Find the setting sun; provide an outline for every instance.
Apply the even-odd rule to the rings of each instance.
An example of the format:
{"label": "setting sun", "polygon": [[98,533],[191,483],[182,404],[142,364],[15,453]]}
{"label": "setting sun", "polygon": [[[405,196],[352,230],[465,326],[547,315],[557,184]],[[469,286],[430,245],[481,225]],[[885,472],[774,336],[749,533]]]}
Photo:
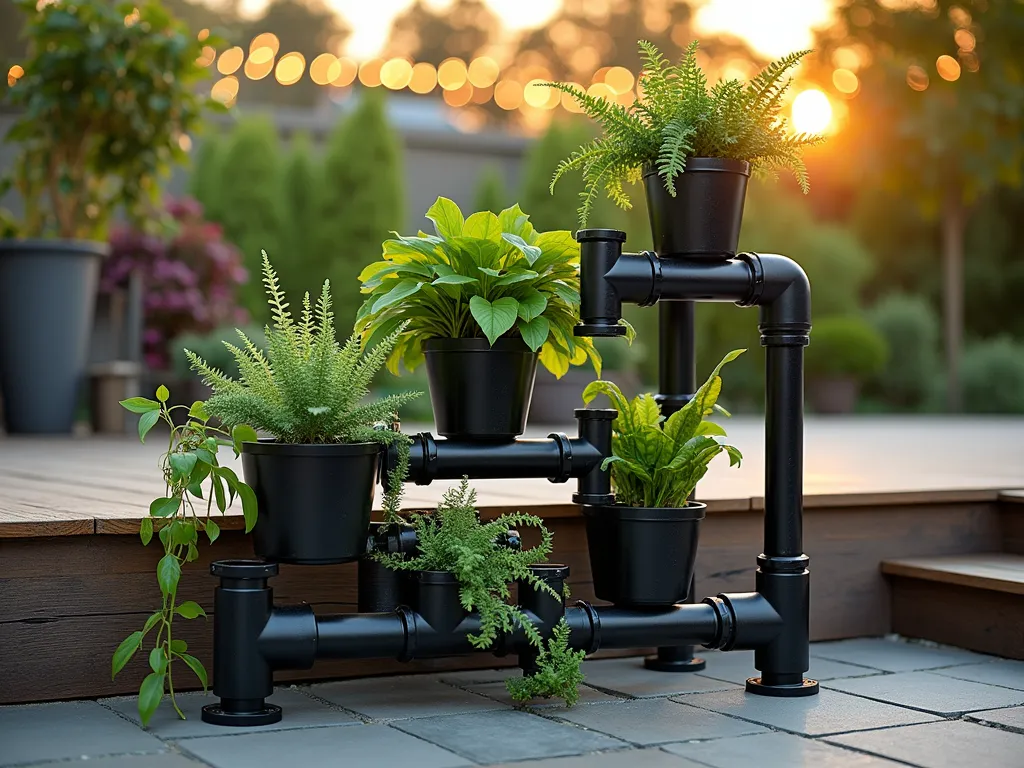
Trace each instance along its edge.
{"label": "setting sun", "polygon": [[792,122],[796,133],[823,133],[831,126],[833,115],[833,108],[829,98],[821,91],[816,89],[804,90],[794,98],[791,110]]}

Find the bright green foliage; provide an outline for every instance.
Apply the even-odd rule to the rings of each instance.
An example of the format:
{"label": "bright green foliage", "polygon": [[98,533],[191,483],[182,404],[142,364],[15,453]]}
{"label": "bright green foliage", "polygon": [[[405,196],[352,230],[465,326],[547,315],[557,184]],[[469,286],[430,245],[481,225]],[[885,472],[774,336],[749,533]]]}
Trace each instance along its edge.
{"label": "bright green foliage", "polygon": [[968,345],[965,351],[963,364],[964,411],[977,413],[1007,413],[1024,414],[1024,345],[1004,336],[995,339]]}
{"label": "bright green foliage", "polygon": [[583,402],[588,404],[599,394],[608,395],[619,414],[613,422],[612,456],[604,460],[602,469],[611,468],[612,483],[617,502],[628,506],[654,508],[678,508],[684,506],[696,485],[704,475],[711,460],[724,450],[729,456],[731,466],[739,465],[743,455],[735,447],[717,442],[715,438],[726,436],[725,430],[715,422],[706,420],[715,410],[728,415],[717,403],[722,387],[721,368],[745,351],[741,349],[728,353],[689,402],[666,420],[661,414],[659,405],[650,394],[639,395],[630,404],[615,384],[608,381],[594,381],[583,392]]}
{"label": "bright green foliage", "polygon": [[504,179],[498,167],[489,164],[485,169],[478,180],[475,195],[475,202],[474,207],[479,211],[488,211],[497,214],[507,206],[509,194],[506,188]]}
{"label": "bright green foliage", "polygon": [[25,219],[15,232],[26,237],[54,235],[64,238],[105,239],[107,224],[119,206],[139,225],[154,222],[159,179],[169,174],[172,164],[187,160],[179,138],[198,129],[204,104],[211,105],[198,95],[196,86],[209,72],[195,62],[204,45],[219,45],[219,40],[200,41],[157,2],[83,0],[73,3],[38,3],[34,0],[15,0],[27,18],[28,58],[21,62],[25,73],[8,92],[9,102],[21,113],[5,138],[22,149],[15,162],[11,181],[26,203]]}
{"label": "bright green foliage", "polygon": [[317,249],[317,229],[320,225],[321,207],[320,198],[323,182],[319,168],[315,163],[309,139],[305,134],[297,134],[294,139],[284,167],[282,183],[284,213],[282,239],[283,252],[288,257],[277,265],[283,285],[288,286],[288,295],[297,302],[307,291],[315,295],[318,286],[314,275],[323,275],[327,270],[327,260],[322,252]]}
{"label": "bright green foliage", "polygon": [[[549,585],[531,573],[530,566],[545,559],[551,552],[553,538],[539,517],[521,513],[505,514],[487,523],[481,523],[476,507],[476,493],[465,478],[459,486],[446,491],[434,514],[410,516],[418,538],[418,554],[409,558],[399,553],[374,553],[378,561],[395,570],[418,571],[423,570],[451,572],[459,581],[461,602],[466,611],[476,610],[481,618],[479,634],[469,636],[470,644],[484,650],[492,645],[499,632],[511,632],[520,627],[530,642],[539,649],[542,645],[540,634],[519,607],[508,603],[510,582],[522,580],[559,598]],[[521,550],[513,549],[503,544],[508,531],[525,526],[539,529],[541,540],[537,546]]]}
{"label": "bright green foliage", "polygon": [[262,322],[266,317],[266,306],[259,281],[254,278],[260,271],[260,255],[262,251],[280,252],[284,217],[280,188],[281,177],[280,148],[276,128],[268,118],[250,117],[240,121],[228,140],[222,167],[219,220],[223,224],[225,237],[239,248],[251,278],[242,290],[242,303],[254,318]]}
{"label": "bright green foliage", "polygon": [[211,221],[220,221],[222,210],[222,188],[226,145],[224,139],[218,134],[211,133],[202,139],[193,162],[192,171],[189,181],[189,190],[191,195],[202,204],[205,218]]}
{"label": "bright green foliage", "polygon": [[586,654],[585,650],[573,650],[568,646],[571,630],[564,616],[554,628],[552,637],[547,640],[546,645],[538,654],[536,673],[518,678],[510,678],[506,680],[506,687],[514,701],[523,702],[536,697],[558,697],[563,699],[568,707],[573,706],[579,699],[578,685],[585,679],[579,667]]}
{"label": "bright green foliage", "polygon": [[[255,493],[228,467],[219,465],[218,452],[221,447],[232,448],[237,459],[241,442],[256,439],[255,432],[248,426],[236,425],[230,433],[208,423],[209,416],[202,401],[197,401],[190,406],[168,406],[170,392],[161,385],[156,392],[156,400],[136,396],[120,402],[124,408],[140,415],[139,434],[142,441],[158,422],[164,422],[170,430],[167,450],[162,457],[160,466],[167,493],[150,503],[149,514],[141,523],[140,538],[147,547],[156,532],[165,552],[155,568],[163,605],[147,618],[142,630],[131,633],[118,647],[112,656],[112,680],[141,648],[147,636],[156,628],[156,636],[149,658],[151,673],[142,681],[137,708],[143,725],[147,724],[166,693],[179,717],[186,719],[176,701],[172,672],[176,661],[182,661],[197,677],[205,690],[208,685],[208,676],[202,661],[188,653],[187,642],[176,637],[180,619],[189,620],[206,615],[202,607],[193,601],[177,602],[177,590],[183,566],[198,559],[198,546],[203,535],[212,543],[218,538],[220,529],[213,516],[214,508],[222,515],[238,496],[241,503],[247,533],[258,519]],[[176,409],[188,410],[187,423],[176,426],[171,414]]]}
{"label": "bright green foliage", "polygon": [[400,439],[399,433],[374,428],[378,424],[391,424],[401,406],[418,393],[394,394],[373,402],[364,402],[369,384],[393,348],[400,330],[389,335],[367,354],[355,333],[342,347],[336,340],[329,281],[325,282],[314,312],[306,293],[300,320],[294,320],[279,286],[277,276],[265,252],[263,254],[263,275],[274,324],[265,328],[266,355],[241,331],[242,348],[228,344],[241,372],[240,381],[229,377],[186,349],[193,368],[214,391],[207,403],[207,412],[229,426],[244,423],[268,432],[282,442],[298,444],[368,442],[389,443]]}
{"label": "bright green foliage", "polygon": [[787,120],[782,113],[782,98],[791,81],[784,77],[809,51],[796,52],[770,64],[746,85],[735,79],[723,80],[710,88],[696,58],[697,42],[692,42],[677,65],[671,65],[651,42],[641,41],[639,47],[644,66],[643,95],[628,108],[611,101],[589,95],[577,85],[558,83],[546,84],[573,96],[585,113],[601,126],[605,136],[583,146],[559,164],[551,183],[552,188],[567,171],[581,170],[585,181],[579,212],[581,227],[586,225],[594,203],[602,189],[623,209],[632,205],[623,184],[638,181],[646,171],[656,171],[674,197],[676,176],[684,171],[689,157],[718,157],[748,161],[756,171],[774,172],[780,169],[791,170],[806,193],[809,184],[801,153],[804,148],[824,140],[819,136],[789,133]]}
{"label": "bright green foliage", "polygon": [[341,324],[347,327],[355,317],[360,301],[356,281],[361,269],[379,255],[381,242],[392,232],[401,228],[404,221],[400,139],[387,120],[384,100],[379,88],[361,90],[361,104],[328,137],[324,160],[324,181],[315,249],[326,261],[326,271],[335,289],[336,309]]}
{"label": "bright green foliage", "polygon": [[521,337],[533,351],[540,351],[540,361],[559,378],[568,371],[570,364],[584,364],[589,358],[600,376],[600,359],[590,339],[574,338],[572,329],[579,321],[579,246],[569,231],[537,232],[517,204],[496,215],[486,210],[464,218],[456,203],[440,196],[425,215],[433,222],[436,234],[392,238],[383,243],[384,260],[368,265],[359,276],[363,293],[370,294],[357,315],[356,328],[365,338],[377,334],[389,334],[405,323],[400,339],[388,361],[388,369],[397,374],[400,362],[411,371],[424,360],[423,342],[432,338],[487,338],[492,345],[498,338]]}
{"label": "bright green foliage", "polygon": [[899,294],[890,294],[877,303],[868,313],[867,319],[886,341],[890,353],[884,366],[873,380],[873,391],[878,397],[897,407],[920,407],[933,392],[935,383],[941,372],[939,352],[940,322],[936,312],[924,297]]}
{"label": "bright green foliage", "polygon": [[870,324],[860,316],[834,316],[815,321],[811,334],[811,343],[806,352],[806,371],[808,376],[850,376],[865,378],[879,372],[885,364],[889,351],[884,337]]}

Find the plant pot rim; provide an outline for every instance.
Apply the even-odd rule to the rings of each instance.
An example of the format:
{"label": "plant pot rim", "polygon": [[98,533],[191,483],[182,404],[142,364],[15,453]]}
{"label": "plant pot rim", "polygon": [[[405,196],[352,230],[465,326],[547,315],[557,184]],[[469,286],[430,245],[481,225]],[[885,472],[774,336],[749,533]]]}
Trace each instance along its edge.
{"label": "plant pot rim", "polygon": [[446,585],[459,583],[455,574],[449,571],[425,570],[417,570],[412,572],[414,576],[420,583]]}
{"label": "plant pot rim", "polygon": [[691,501],[685,507],[677,508],[657,508],[633,507],[618,503],[611,505],[583,506],[583,516],[596,517],[610,514],[621,520],[643,522],[678,522],[700,520],[704,519],[707,507],[706,503]]}
{"label": "plant pot rim", "polygon": [[242,453],[253,455],[267,455],[288,456],[312,458],[330,458],[373,455],[381,450],[380,444],[374,442],[297,444],[280,442],[275,438],[260,438],[257,443],[247,442],[242,443]]}
{"label": "plant pot rim", "polygon": [[564,580],[568,578],[570,571],[569,565],[559,563],[536,563],[529,566],[530,571],[537,577],[544,581],[550,581],[559,579]]}
{"label": "plant pot rim", "polygon": [[0,238],[0,254],[7,252],[36,252],[43,254],[58,251],[69,254],[106,257],[111,253],[110,245],[104,242],[78,239],[67,239],[55,238],[51,239],[37,238]]}
{"label": "plant pot rim", "polygon": [[[750,176],[750,162],[731,158],[709,157],[692,157],[687,158],[682,176],[689,172],[723,172],[740,174],[746,176]],[[649,167],[644,170],[642,177],[646,178],[659,175],[655,168]]]}
{"label": "plant pot rim", "polygon": [[535,356],[539,353],[531,351],[521,337],[506,337],[498,338],[492,346],[486,338],[433,338],[425,340],[423,345],[426,353],[455,351],[464,352],[495,352],[520,353]]}

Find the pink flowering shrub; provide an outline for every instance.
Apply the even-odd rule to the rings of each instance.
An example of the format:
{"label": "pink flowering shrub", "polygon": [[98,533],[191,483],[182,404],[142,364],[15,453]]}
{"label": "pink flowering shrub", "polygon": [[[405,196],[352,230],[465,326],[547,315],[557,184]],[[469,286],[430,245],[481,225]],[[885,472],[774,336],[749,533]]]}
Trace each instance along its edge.
{"label": "pink flowering shrub", "polygon": [[249,279],[240,252],[224,240],[221,226],[204,220],[202,206],[193,199],[183,198],[167,202],[167,210],[174,223],[170,237],[163,237],[124,227],[116,229],[110,237],[111,255],[104,263],[100,285],[100,293],[108,294],[127,285],[129,277],[136,270],[141,274],[144,288],[144,329],[143,340],[145,363],[152,369],[167,369],[171,360],[169,341],[184,333],[204,333],[225,325],[240,325],[249,322],[248,313],[236,304],[236,290]]}

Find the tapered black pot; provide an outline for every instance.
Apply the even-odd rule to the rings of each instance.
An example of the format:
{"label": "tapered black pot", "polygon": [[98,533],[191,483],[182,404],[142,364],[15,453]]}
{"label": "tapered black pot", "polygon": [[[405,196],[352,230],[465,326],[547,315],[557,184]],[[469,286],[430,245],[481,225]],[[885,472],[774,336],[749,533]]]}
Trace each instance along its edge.
{"label": "tapered black pot", "polygon": [[676,196],[671,196],[665,187],[663,179],[654,171],[645,172],[644,179],[655,251],[662,257],[681,256],[719,259],[736,254],[750,166],[747,162],[721,158],[697,158],[687,160],[685,170],[674,178]]}
{"label": "tapered black pot", "polygon": [[258,504],[258,519],[253,531],[254,552],[259,556],[279,562],[310,565],[342,563],[357,560],[366,550],[380,449],[376,443],[334,444],[287,444],[269,440],[256,443],[243,443],[242,462],[245,481],[253,488]]}
{"label": "tapered black pot", "polygon": [[700,523],[705,515],[706,505],[694,501],[682,508],[640,508],[617,505],[583,507],[595,593],[598,598],[622,606],[668,606],[686,599],[695,564]]}
{"label": "tapered black pot", "polygon": [[85,378],[86,359],[93,319],[100,265],[110,248],[104,243],[68,240],[10,240],[0,240],[0,389],[3,393],[6,428],[11,433],[52,434],[72,432],[80,388]]}
{"label": "tapered black pot", "polygon": [[538,355],[530,350],[521,339],[498,339],[492,347],[486,339],[467,338],[463,339],[430,339],[424,344],[429,388],[437,432],[444,437],[504,441],[511,440],[524,433],[533,391]]}
{"label": "tapered black pot", "polygon": [[453,573],[446,571],[416,571],[411,573],[410,598],[411,607],[422,616],[436,633],[442,634],[451,632],[460,624],[468,613],[461,603],[459,582]]}

